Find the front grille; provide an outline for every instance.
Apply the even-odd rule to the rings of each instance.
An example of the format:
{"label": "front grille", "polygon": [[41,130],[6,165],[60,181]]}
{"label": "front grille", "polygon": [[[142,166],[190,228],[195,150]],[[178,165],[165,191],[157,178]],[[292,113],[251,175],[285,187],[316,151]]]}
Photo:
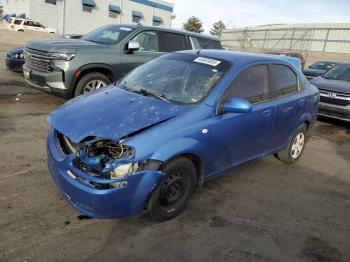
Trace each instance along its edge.
{"label": "front grille", "polygon": [[49,52],[36,50],[31,48],[25,47],[24,52],[25,60],[26,64],[29,68],[37,70],[43,72],[50,72],[53,70],[52,63],[52,57],[51,57]]}
{"label": "front grille", "polygon": [[340,93],[338,92],[334,92],[326,90],[320,90],[320,101],[325,103],[342,106],[346,106],[350,105],[350,94]]}
{"label": "front grille", "polygon": [[350,105],[350,100],[346,100],[338,99],[327,97],[321,96],[320,99],[321,102],[337,105],[344,106]]}
{"label": "front grille", "polygon": [[323,115],[327,116],[341,119],[346,120],[350,120],[350,114],[349,114],[345,112],[339,112],[331,111],[326,109],[322,109],[320,108],[318,113],[322,115]]}

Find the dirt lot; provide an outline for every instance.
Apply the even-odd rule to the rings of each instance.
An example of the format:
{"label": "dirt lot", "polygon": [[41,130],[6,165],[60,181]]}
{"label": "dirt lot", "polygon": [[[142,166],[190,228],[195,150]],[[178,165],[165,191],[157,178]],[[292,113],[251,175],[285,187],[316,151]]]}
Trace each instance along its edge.
{"label": "dirt lot", "polygon": [[[173,220],[158,224],[151,221],[145,213],[133,218],[117,220],[84,219],[60,197],[46,169],[45,140],[49,128],[46,122],[47,115],[63,103],[61,99],[27,87],[23,82],[22,76],[5,70],[3,60],[7,48],[24,43],[24,35],[13,34],[10,38],[4,38],[4,30],[0,32],[0,218],[0,261],[74,261],[78,260],[101,261],[271,261],[350,261],[350,126],[340,122],[321,119],[314,130],[303,156],[296,165],[286,165],[271,157],[252,162],[243,167],[229,172],[224,176],[205,185],[202,192],[196,194],[183,214]],[[10,42],[6,39],[15,39]]]}

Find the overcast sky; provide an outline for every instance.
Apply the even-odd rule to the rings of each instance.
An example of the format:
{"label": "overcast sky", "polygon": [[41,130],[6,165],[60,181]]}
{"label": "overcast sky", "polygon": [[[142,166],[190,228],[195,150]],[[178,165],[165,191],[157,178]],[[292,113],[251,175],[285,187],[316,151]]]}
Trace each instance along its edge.
{"label": "overcast sky", "polygon": [[177,16],[173,21],[173,26],[178,28],[182,27],[183,22],[193,15],[198,17],[202,20],[206,32],[208,32],[214,22],[221,20],[230,28],[235,27],[241,27],[258,25],[276,23],[293,23],[316,22],[350,22],[350,0],[168,0],[175,4],[174,12]]}

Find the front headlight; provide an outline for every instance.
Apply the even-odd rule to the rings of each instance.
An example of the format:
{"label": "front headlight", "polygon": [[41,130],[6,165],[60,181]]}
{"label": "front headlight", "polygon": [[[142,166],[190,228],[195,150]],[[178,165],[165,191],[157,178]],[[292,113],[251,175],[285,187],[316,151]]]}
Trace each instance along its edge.
{"label": "front headlight", "polygon": [[123,178],[131,174],[136,172],[138,169],[138,164],[136,163],[126,163],[128,164],[124,164],[120,165],[110,172],[110,178],[112,179],[116,179]]}
{"label": "front headlight", "polygon": [[22,53],[20,53],[19,56],[22,60],[24,58],[24,54]]}
{"label": "front headlight", "polygon": [[62,60],[71,61],[75,56],[75,54],[71,53],[53,53],[55,54],[51,54],[51,58],[53,59]]}
{"label": "front headlight", "polygon": [[19,55],[17,54],[15,54],[15,58],[18,59],[19,57]]}

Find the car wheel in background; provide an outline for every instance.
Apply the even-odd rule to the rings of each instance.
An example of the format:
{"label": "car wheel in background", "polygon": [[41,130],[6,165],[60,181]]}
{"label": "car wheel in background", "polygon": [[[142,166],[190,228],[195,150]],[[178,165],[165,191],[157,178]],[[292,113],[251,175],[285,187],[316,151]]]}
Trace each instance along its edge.
{"label": "car wheel in background", "polygon": [[289,142],[288,147],[284,150],[277,153],[277,158],[282,161],[289,164],[295,163],[301,156],[304,150],[306,142],[307,136],[307,128],[305,124],[302,124],[297,130],[291,138]]}
{"label": "car wheel in background", "polygon": [[194,191],[196,183],[196,169],[193,163],[185,157],[181,157],[174,159],[164,165],[161,169],[166,175],[156,187],[151,196],[148,203],[148,210],[152,218],[156,221],[163,221],[176,217],[184,208],[189,198]]}
{"label": "car wheel in background", "polygon": [[78,96],[85,93],[89,93],[90,92],[104,87],[110,84],[111,80],[105,75],[101,73],[97,72],[90,72],[92,73],[88,73],[81,78],[77,84],[75,89],[74,96]]}

